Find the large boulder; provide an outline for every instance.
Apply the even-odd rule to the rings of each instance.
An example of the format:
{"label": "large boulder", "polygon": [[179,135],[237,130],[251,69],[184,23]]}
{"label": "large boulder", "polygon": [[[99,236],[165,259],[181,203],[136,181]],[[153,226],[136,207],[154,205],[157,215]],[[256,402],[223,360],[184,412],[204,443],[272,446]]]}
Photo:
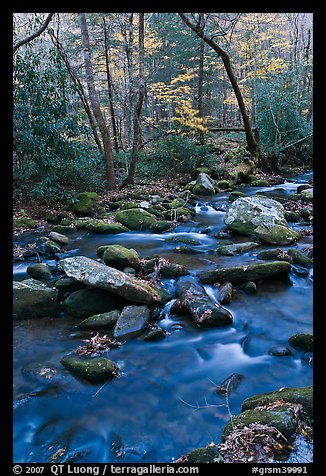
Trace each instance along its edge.
{"label": "large boulder", "polygon": [[85,216],[89,216],[93,215],[96,209],[99,196],[96,192],[80,192],[77,197],[78,201],[74,202],[71,206],[71,210],[77,214],[80,215]]}
{"label": "large boulder", "polygon": [[120,271],[100,263],[92,259],[82,256],[76,256],[61,260],[58,265],[69,277],[73,277],[82,282],[93,287],[107,291],[137,303],[142,303],[150,305],[161,304],[164,300],[158,289],[144,281],[136,278],[129,274],[124,273]]}
{"label": "large boulder", "polygon": [[145,305],[143,306],[126,306],[122,311],[116,323],[113,334],[114,338],[119,338],[128,334],[132,334],[139,333],[145,329],[146,324],[150,318],[150,312],[148,307]]}
{"label": "large boulder", "polygon": [[232,230],[240,234],[249,236],[254,235],[257,227],[261,226],[269,228],[275,225],[279,225],[287,227],[287,222],[284,216],[284,207],[278,202],[269,198],[259,197],[240,197],[231,204],[224,220],[226,225]]}
{"label": "large boulder", "polygon": [[218,268],[210,270],[205,270],[198,272],[198,276],[203,284],[212,284],[218,282],[223,283],[227,282],[236,283],[242,283],[250,281],[264,280],[286,275],[290,272],[291,266],[290,264],[284,261],[274,261],[266,263],[222,268]]}
{"label": "large boulder", "polygon": [[292,229],[281,225],[276,224],[270,226],[260,225],[255,229],[254,233],[256,238],[258,238],[261,242],[276,245],[287,245],[292,243],[298,240],[300,236],[300,234]]}
{"label": "large boulder", "polygon": [[16,318],[23,319],[36,318],[48,316],[56,316],[60,313],[60,309],[58,299],[58,292],[54,289],[47,286],[42,282],[31,279],[20,282],[13,282],[13,316]]}
{"label": "large boulder", "polygon": [[131,230],[146,230],[150,228],[156,220],[156,217],[152,215],[145,210],[141,208],[136,208],[130,209],[120,211],[116,213],[115,217],[117,221]]}
{"label": "large boulder", "polygon": [[196,182],[192,190],[193,194],[198,195],[213,195],[215,192],[215,183],[214,181],[208,174],[204,173],[200,173],[197,178]]}
{"label": "large boulder", "polygon": [[140,259],[138,253],[133,249],[129,249],[124,247],[120,245],[108,245],[105,250],[103,255],[103,259],[105,263],[109,266],[122,270],[127,267],[130,267],[136,269],[140,268]]}
{"label": "large boulder", "polygon": [[63,305],[66,312],[73,317],[84,319],[95,315],[109,312],[121,308],[125,302],[122,299],[113,294],[103,290],[92,288],[85,288],[73,292],[64,300]]}
{"label": "large boulder", "polygon": [[196,323],[201,327],[211,327],[231,325],[233,317],[230,311],[218,304],[211,301],[205,290],[193,277],[187,276],[179,279],[176,285],[176,295],[182,302],[184,307],[194,319]]}

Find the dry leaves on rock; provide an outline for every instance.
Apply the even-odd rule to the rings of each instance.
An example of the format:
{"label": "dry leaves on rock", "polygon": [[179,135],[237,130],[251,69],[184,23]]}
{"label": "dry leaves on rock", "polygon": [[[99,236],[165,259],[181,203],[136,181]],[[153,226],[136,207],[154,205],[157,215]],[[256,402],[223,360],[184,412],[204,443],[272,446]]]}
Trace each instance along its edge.
{"label": "dry leaves on rock", "polygon": [[114,340],[113,341],[105,335],[101,337],[98,332],[95,336],[89,339],[84,339],[85,345],[78,347],[75,352],[79,355],[84,355],[91,356],[98,355],[111,349],[119,347],[121,343]]}

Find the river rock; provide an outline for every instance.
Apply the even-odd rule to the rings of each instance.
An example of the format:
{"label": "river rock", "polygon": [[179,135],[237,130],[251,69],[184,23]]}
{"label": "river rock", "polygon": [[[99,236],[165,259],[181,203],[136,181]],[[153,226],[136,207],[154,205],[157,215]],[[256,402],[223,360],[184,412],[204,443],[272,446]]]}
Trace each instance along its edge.
{"label": "river rock", "polygon": [[285,211],[284,214],[285,218],[287,222],[296,222],[300,220],[300,214],[298,212],[292,211]]}
{"label": "river rock", "polygon": [[255,395],[244,400],[242,404],[242,411],[253,409],[259,406],[266,405],[270,404],[276,401],[281,399],[286,402],[302,405],[304,411],[311,419],[313,416],[313,386],[307,387],[283,387],[280,389],[270,392]]}
{"label": "river rock", "polygon": [[268,352],[270,355],[282,357],[283,356],[290,356],[293,354],[291,350],[287,347],[281,346],[274,346],[270,348]]}
{"label": "river rock", "polygon": [[217,248],[217,253],[222,255],[231,256],[236,254],[240,254],[251,249],[256,247],[260,245],[259,244],[254,242],[245,242],[243,243],[238,243],[227,245],[221,246]]}
{"label": "river rock", "polygon": [[132,333],[138,333],[145,329],[146,324],[150,318],[150,312],[148,307],[145,305],[143,306],[128,306],[124,307],[116,323],[113,334],[115,339]]}
{"label": "river rock", "polygon": [[45,252],[51,255],[55,255],[56,253],[60,253],[62,250],[59,244],[51,240],[47,240],[44,245],[45,249]]}
{"label": "river rock", "polygon": [[108,291],[112,293],[134,302],[152,305],[163,303],[164,299],[156,287],[150,285],[144,281],[138,279],[131,275],[127,274],[91,259],[83,256],[78,256],[69,258],[60,261],[60,267],[68,276],[73,277],[82,282],[96,288]]}
{"label": "river rock", "polygon": [[284,207],[278,202],[269,198],[257,197],[240,197],[232,203],[227,213],[226,213],[224,221],[227,226],[234,231],[240,234],[252,236],[258,226],[270,226],[279,225],[287,227],[287,222],[284,217]]}
{"label": "river rock", "polygon": [[66,312],[73,317],[85,319],[96,314],[106,313],[121,308],[125,302],[124,300],[109,292],[100,289],[90,288],[85,288],[73,292],[64,300],[63,305]]}
{"label": "river rock", "polygon": [[265,226],[264,224],[256,227],[254,233],[254,234],[261,242],[276,245],[287,245],[292,243],[296,241],[300,238],[300,234],[294,230],[290,228],[277,224]]}
{"label": "river rock", "polygon": [[231,325],[233,318],[231,312],[220,305],[211,301],[205,290],[193,277],[185,277],[179,278],[176,285],[176,296],[181,300],[184,307],[194,319],[197,324],[201,327],[210,327]]}
{"label": "river rock", "polygon": [[75,213],[79,215],[86,216],[90,216],[94,214],[96,210],[98,198],[99,198],[98,194],[95,192],[82,192],[77,195],[77,197],[78,201],[73,203],[70,208]]}
{"label": "river rock", "polygon": [[257,180],[253,180],[250,184],[251,187],[269,187],[270,185],[268,181],[263,179],[255,179]]}
{"label": "river rock", "polygon": [[257,256],[258,259],[267,260],[272,260],[285,261],[289,263],[293,263],[293,259],[288,253],[288,252],[278,248],[275,249],[271,249],[260,252]]}
{"label": "river rock", "polygon": [[182,463],[189,463],[193,464],[204,463],[222,463],[225,461],[216,446],[207,446],[209,447],[198,448],[194,450],[190,453],[182,458]]}
{"label": "river rock", "polygon": [[301,184],[298,186],[297,187],[296,193],[299,194],[304,190],[311,188],[311,185],[307,183],[308,184]]}
{"label": "river rock", "polygon": [[21,319],[38,318],[48,316],[56,316],[60,313],[60,309],[58,299],[58,292],[54,289],[47,286],[42,282],[31,279],[20,282],[13,282],[13,317]]}
{"label": "river rock", "polygon": [[98,314],[94,315],[84,320],[79,324],[79,328],[83,329],[92,330],[110,329],[113,328],[118,319],[120,313],[118,310],[114,310],[106,313]]}
{"label": "river rock", "polygon": [[51,273],[51,268],[48,264],[42,263],[38,263],[28,266],[26,270],[29,275],[36,280],[43,281],[48,281],[52,279],[53,279],[53,277]]}
{"label": "river rock", "polygon": [[162,339],[166,337],[167,333],[166,331],[157,324],[144,336],[144,341],[149,342],[157,341]]}
{"label": "river rock", "polygon": [[37,228],[37,222],[34,220],[30,218],[26,217],[22,217],[14,220],[14,226],[17,228],[30,228],[34,229]]}
{"label": "river rock", "polygon": [[104,234],[118,234],[130,231],[127,227],[119,223],[110,223],[100,220],[92,220],[87,224],[85,228],[89,231],[93,233]]}
{"label": "river rock", "polygon": [[107,265],[117,269],[122,270],[126,267],[130,267],[136,269],[140,268],[140,259],[138,253],[133,249],[129,249],[124,247],[120,245],[108,245],[105,250],[103,256],[104,261]]}
{"label": "river rock", "polygon": [[161,276],[164,278],[170,278],[174,277],[174,278],[187,275],[189,272],[186,268],[185,266],[175,263],[167,263],[162,266],[161,272]]}
{"label": "river rock", "polygon": [[229,195],[229,201],[233,202],[237,200],[237,199],[241,197],[245,197],[245,194],[243,192],[235,190],[236,191],[232,191]]}
{"label": "river rock", "polygon": [[252,423],[256,423],[274,427],[282,433],[285,438],[288,438],[295,433],[297,426],[297,422],[294,410],[284,405],[280,405],[272,409],[256,409],[256,408],[244,411],[238,415],[232,417],[232,421],[229,422],[224,429],[222,440],[225,441],[225,438],[232,433],[234,427],[238,428],[247,426]]}
{"label": "river rock", "polygon": [[153,233],[163,233],[163,232],[172,230],[175,226],[176,225],[172,222],[168,220],[157,220],[157,221],[153,223],[150,227],[150,231]]}
{"label": "river rock", "polygon": [[117,221],[131,230],[146,230],[150,228],[156,220],[156,217],[152,215],[145,210],[141,208],[135,208],[133,209],[123,210],[116,213],[115,217]]}
{"label": "river rock", "polygon": [[233,390],[235,390],[241,382],[243,378],[243,375],[238,373],[234,373],[228,377],[220,384],[216,386],[215,391],[217,393],[223,396],[229,396]]}
{"label": "river rock", "polygon": [[218,299],[219,303],[223,304],[227,304],[231,303],[233,295],[233,286],[231,283],[227,282],[220,286],[219,291]]}
{"label": "river rock", "polygon": [[214,181],[208,174],[204,173],[199,173],[195,184],[192,190],[193,194],[198,195],[213,195],[215,192],[215,183]]}
{"label": "river rock", "polygon": [[308,268],[312,266],[312,260],[308,257],[306,256],[298,250],[293,248],[289,248],[287,252],[289,256],[291,256],[293,260],[294,263],[306,268]]}
{"label": "river rock", "polygon": [[239,283],[243,283],[247,281],[255,281],[269,279],[286,275],[290,272],[291,266],[289,263],[281,261],[273,261],[273,262],[258,264],[230,267],[217,268],[212,270],[202,271],[198,272],[197,275],[203,284],[212,284],[217,282],[226,283],[224,282]]}
{"label": "river rock", "polygon": [[293,347],[298,348],[306,352],[312,352],[313,350],[313,335],[312,335],[308,333],[298,333],[293,335],[289,338],[289,342]]}
{"label": "river rock", "polygon": [[63,276],[54,283],[55,288],[63,295],[67,293],[73,292],[85,288],[85,285],[82,283],[73,278],[69,278],[65,276]]}
{"label": "river rock", "polygon": [[61,359],[61,363],[65,368],[82,377],[90,381],[98,382],[100,381],[107,380],[114,377],[118,370],[118,366],[112,361],[104,357],[82,358],[75,355],[67,355]]}
{"label": "river rock", "polygon": [[310,202],[314,201],[313,200],[313,188],[309,188],[304,190],[300,193],[300,197],[304,200]]}
{"label": "river rock", "polygon": [[243,291],[248,294],[254,294],[257,292],[257,288],[256,284],[252,281],[248,281],[240,285],[238,285],[236,289],[239,289]]}
{"label": "river rock", "polygon": [[69,242],[69,238],[66,236],[62,234],[52,231],[51,231],[49,235],[49,239],[60,245],[64,245],[68,243]]}

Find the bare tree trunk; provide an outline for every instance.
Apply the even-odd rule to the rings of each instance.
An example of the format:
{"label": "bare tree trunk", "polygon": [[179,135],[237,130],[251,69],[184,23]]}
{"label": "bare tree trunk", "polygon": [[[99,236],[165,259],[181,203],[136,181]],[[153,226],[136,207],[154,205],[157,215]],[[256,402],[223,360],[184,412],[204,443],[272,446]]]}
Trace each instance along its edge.
{"label": "bare tree trunk", "polygon": [[108,93],[109,101],[111,120],[113,134],[114,146],[115,151],[118,153],[119,149],[116,123],[114,107],[113,99],[112,86],[112,82],[109,63],[109,55],[108,51],[109,45],[106,24],[104,16],[103,19],[104,34],[105,42],[105,48],[106,70],[107,75]]}
{"label": "bare tree trunk", "polygon": [[89,36],[85,13],[78,13],[80,25],[82,40],[86,75],[86,79],[91,106],[102,138],[104,151],[104,158],[106,169],[106,175],[108,182],[109,188],[115,188],[116,184],[113,155],[109,129],[106,123],[101,109],[97,92],[95,87],[95,83],[92,62],[91,58]]}
{"label": "bare tree trunk", "polygon": [[138,100],[135,108],[134,119],[134,128],[133,145],[132,149],[130,167],[128,176],[124,184],[133,184],[135,175],[136,166],[138,158],[138,154],[141,142],[141,127],[140,123],[142,107],[143,104],[145,87],[144,80],[144,13],[139,13],[139,89]]}
{"label": "bare tree trunk", "polygon": [[[198,80],[198,97],[197,101],[198,115],[202,120],[203,118],[203,88],[204,66],[204,54],[205,44],[202,40],[200,43],[199,54],[199,59]],[[200,131],[200,144],[204,144],[204,135],[203,131]]]}
{"label": "bare tree trunk", "polygon": [[75,73],[72,68],[66,53],[62,45],[59,40],[54,34],[50,33],[50,36],[60,55],[66,66],[68,72],[73,82],[77,87],[76,90],[84,108],[90,123],[94,139],[97,145],[99,151],[102,156],[104,156],[104,152],[102,143],[98,134],[96,122],[94,116],[90,107],[82,84],[80,80]]}
{"label": "bare tree trunk", "polygon": [[204,32],[204,28],[200,21],[196,24],[191,23],[185,14],[179,12],[179,15],[189,28],[190,28],[218,54],[221,58],[223,62],[226,72],[231,83],[236,97],[241,114],[244,125],[246,137],[247,147],[250,152],[255,153],[257,150],[258,146],[254,137],[253,131],[252,131],[248,114],[245,105],[241,91],[231,65],[230,59],[226,51],[221,48],[213,39],[208,37]]}

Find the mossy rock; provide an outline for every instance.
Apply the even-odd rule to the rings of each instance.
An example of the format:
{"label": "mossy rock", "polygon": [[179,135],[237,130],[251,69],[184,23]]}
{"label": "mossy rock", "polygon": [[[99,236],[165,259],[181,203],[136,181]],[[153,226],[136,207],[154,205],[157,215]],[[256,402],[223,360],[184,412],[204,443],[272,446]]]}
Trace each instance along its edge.
{"label": "mossy rock", "polygon": [[294,263],[306,268],[308,268],[312,266],[312,260],[306,256],[298,250],[297,250],[293,248],[289,248],[287,252],[292,258]]}
{"label": "mossy rock", "polygon": [[140,268],[140,259],[138,253],[133,249],[129,249],[124,247],[120,245],[108,245],[104,251],[103,255],[103,259],[106,264],[117,269],[123,270],[124,268],[129,267],[136,269]]}
{"label": "mossy rock", "polygon": [[65,217],[61,219],[59,224],[63,226],[70,226],[73,222],[74,221],[70,218],[67,218]]}
{"label": "mossy rock", "polygon": [[261,242],[276,245],[287,245],[292,243],[296,241],[300,238],[300,234],[294,230],[290,228],[280,225],[276,224],[269,227],[259,226],[254,230],[254,234],[256,238],[258,238]]}
{"label": "mossy rock", "polygon": [[60,213],[52,212],[46,212],[44,216],[44,218],[47,222],[55,224],[60,222],[61,214]]}
{"label": "mossy rock", "polygon": [[84,320],[79,324],[79,328],[83,329],[92,330],[110,329],[113,328],[118,319],[120,312],[116,310],[114,310],[107,313],[97,314],[88,318]]}
{"label": "mossy rock", "polygon": [[123,210],[116,213],[116,219],[117,221],[131,230],[146,230],[150,228],[152,224],[156,221],[156,217],[152,215],[145,210],[141,208],[133,208],[135,209]]}
{"label": "mossy rock", "polygon": [[200,173],[197,178],[196,182],[192,190],[193,194],[198,195],[211,195],[215,194],[215,183],[213,179],[206,173]]}
{"label": "mossy rock", "polygon": [[136,202],[132,201],[133,202],[128,202],[123,204],[121,208],[122,210],[126,210],[130,209],[139,208],[140,206],[140,204]]}
{"label": "mossy rock", "polygon": [[130,231],[128,228],[120,223],[109,223],[99,220],[91,220],[86,226],[86,230],[87,230],[93,233],[104,234],[117,234],[126,232]]}
{"label": "mossy rock", "polygon": [[244,400],[242,404],[242,411],[247,411],[259,406],[268,405],[276,401],[281,399],[289,403],[302,405],[304,411],[311,419],[313,416],[313,389],[312,385],[307,387],[284,387],[278,390],[270,392],[255,395]]}
{"label": "mossy rock", "polygon": [[220,454],[216,446],[208,446],[210,447],[202,448],[198,448],[194,450],[186,456],[185,464],[186,463],[190,463],[194,464],[203,463],[223,463],[224,461],[223,457]]}
{"label": "mossy rock", "polygon": [[71,233],[75,231],[75,228],[68,226],[58,225],[56,225],[52,227],[51,231],[61,234],[67,234]]}
{"label": "mossy rock", "polygon": [[65,276],[63,276],[54,283],[55,288],[63,295],[69,292],[73,292],[85,288],[85,285],[74,278],[70,278]]}
{"label": "mossy rock", "polygon": [[[157,218],[161,218],[163,215],[163,211],[155,208],[154,207],[150,207],[146,209],[148,213],[149,213],[156,216]],[[166,210],[162,207],[164,211]]]}
{"label": "mossy rock", "polygon": [[293,258],[286,251],[282,250],[279,248],[275,249],[265,250],[261,252],[257,255],[258,260],[259,259],[266,260],[272,260],[285,261],[289,263],[293,263]]}
{"label": "mossy rock", "polygon": [[232,186],[230,182],[231,181],[225,180],[220,180],[216,182],[217,189],[218,188],[222,190],[225,190],[231,188]]}
{"label": "mossy rock", "polygon": [[170,231],[175,225],[174,223],[168,220],[157,220],[157,221],[153,223],[150,227],[150,231],[154,233],[161,233],[166,231]]}
{"label": "mossy rock", "polygon": [[182,207],[186,205],[186,201],[184,199],[180,198],[174,198],[170,205],[170,208],[174,209],[177,208]]}
{"label": "mossy rock", "polygon": [[313,202],[313,188],[303,190],[300,194],[300,197],[305,201],[309,202]]}
{"label": "mossy rock", "polygon": [[301,197],[302,198],[300,194],[290,194],[289,197],[289,199],[297,201],[298,199],[299,201]]}
{"label": "mossy rock", "polygon": [[250,184],[251,187],[266,187],[270,186],[269,182],[266,180],[260,179],[259,179],[252,181]]}
{"label": "mossy rock", "polygon": [[232,191],[229,195],[229,200],[232,202],[236,200],[241,197],[245,197],[245,194],[243,192],[239,191]]}
{"label": "mossy rock", "polygon": [[301,194],[302,191],[307,189],[311,188],[311,185],[309,184],[302,184],[298,186],[296,192],[297,194]]}
{"label": "mossy rock", "polygon": [[81,218],[79,219],[74,221],[73,223],[77,230],[82,230],[86,229],[87,226],[92,220],[88,218]]}
{"label": "mossy rock", "polygon": [[300,220],[300,214],[298,212],[292,211],[285,211],[284,214],[284,216],[287,222],[296,222]]}
{"label": "mossy rock", "polygon": [[14,226],[18,228],[29,228],[33,229],[37,228],[37,222],[34,220],[30,218],[26,217],[22,217],[14,220]]}
{"label": "mossy rock", "polygon": [[51,231],[49,235],[49,239],[60,245],[64,245],[68,243],[69,242],[69,238],[65,235],[52,231]]}
{"label": "mossy rock", "polygon": [[200,242],[198,240],[185,236],[176,235],[168,238],[165,240],[166,242],[181,243],[188,245],[193,245],[195,246],[200,244]]}
{"label": "mossy rock", "polygon": [[48,240],[45,244],[45,249],[46,253],[50,254],[51,255],[56,255],[54,254],[59,253],[62,251],[60,245],[51,240]]}
{"label": "mossy rock", "polygon": [[298,348],[306,352],[312,352],[313,350],[313,335],[312,335],[308,333],[298,333],[293,335],[289,338],[289,342],[293,347]]}
{"label": "mossy rock", "polygon": [[285,405],[281,405],[273,409],[256,409],[256,408],[244,410],[238,415],[232,417],[232,421],[229,422],[224,429],[222,438],[224,442],[226,437],[232,433],[234,427],[244,427],[254,423],[275,427],[278,430],[283,434],[285,438],[289,438],[296,431],[297,423],[293,409],[288,407]]}
{"label": "mossy rock", "polygon": [[124,204],[125,202],[122,200],[116,200],[118,201],[113,201],[109,206],[110,210],[117,210],[121,208]]}
{"label": "mossy rock", "polygon": [[112,361],[106,358],[102,357],[87,358],[83,358],[73,355],[68,355],[61,359],[61,363],[65,368],[82,377],[88,380],[93,382],[97,382],[110,379],[114,377],[118,370],[118,366]]}
{"label": "mossy rock", "polygon": [[164,265],[163,264],[161,271],[161,275],[163,278],[167,278],[184,276],[190,273],[188,271],[183,265],[173,263],[169,263]]}
{"label": "mossy rock", "polygon": [[53,277],[51,272],[51,268],[48,264],[42,263],[37,263],[31,265],[27,267],[27,273],[34,279],[41,281],[48,281],[52,279]]}
{"label": "mossy rock", "polygon": [[88,216],[93,215],[97,207],[97,203],[99,196],[96,192],[82,192],[77,195],[78,202],[73,203],[70,208],[73,212],[79,215],[86,216]]}
{"label": "mossy rock", "polygon": [[20,282],[13,282],[13,317],[21,319],[26,319],[43,317],[48,316],[56,316],[60,313],[60,309],[58,299],[58,291],[37,280],[30,279]]}
{"label": "mossy rock", "polygon": [[151,331],[147,333],[144,337],[144,341],[147,342],[151,342],[160,340],[166,337],[167,333],[165,330],[158,325],[156,324],[151,330]]}
{"label": "mossy rock", "polygon": [[120,309],[124,301],[119,297],[112,294],[110,292],[99,289],[91,288],[86,288],[84,289],[80,289],[71,293],[68,298],[64,300],[63,305],[66,312],[73,317],[84,319],[92,316],[96,314],[100,314]]}

